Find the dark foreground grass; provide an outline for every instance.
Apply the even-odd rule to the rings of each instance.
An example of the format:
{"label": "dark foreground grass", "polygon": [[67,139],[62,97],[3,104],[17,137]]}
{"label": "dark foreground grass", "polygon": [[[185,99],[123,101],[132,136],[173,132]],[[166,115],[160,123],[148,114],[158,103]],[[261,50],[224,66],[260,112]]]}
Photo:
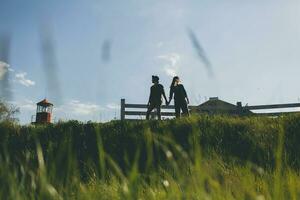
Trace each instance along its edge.
{"label": "dark foreground grass", "polygon": [[245,118],[222,116],[195,116],[178,120],[156,121],[117,121],[103,124],[93,123],[82,123],[73,121],[45,126],[21,126],[9,123],[0,123],[0,199],[7,199],[258,199],[300,199],[300,179],[299,175],[300,159],[300,148],[298,144],[300,140],[300,115],[291,115],[278,118],[255,117]]}

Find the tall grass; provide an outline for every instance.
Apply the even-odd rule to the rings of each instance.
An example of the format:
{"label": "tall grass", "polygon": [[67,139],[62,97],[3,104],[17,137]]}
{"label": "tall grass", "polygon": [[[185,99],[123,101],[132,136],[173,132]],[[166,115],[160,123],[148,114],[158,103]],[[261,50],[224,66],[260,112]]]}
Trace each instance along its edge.
{"label": "tall grass", "polygon": [[94,123],[84,123],[73,121],[49,125],[35,126],[21,126],[5,122],[0,124],[0,199],[176,199],[300,199],[300,179],[299,174],[300,160],[298,143],[300,136],[300,115],[291,115],[278,118],[254,117],[204,116],[195,116],[178,120],[156,121],[116,121],[102,124]]}

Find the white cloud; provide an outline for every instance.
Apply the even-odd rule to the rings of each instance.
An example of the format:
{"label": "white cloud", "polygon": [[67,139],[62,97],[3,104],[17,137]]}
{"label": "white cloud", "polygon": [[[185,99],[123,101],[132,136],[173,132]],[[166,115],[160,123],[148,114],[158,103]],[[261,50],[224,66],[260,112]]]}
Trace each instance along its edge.
{"label": "white cloud", "polygon": [[62,112],[79,116],[86,115],[92,115],[99,114],[100,111],[104,109],[99,105],[87,102],[88,103],[81,102],[77,100],[71,100],[71,101],[57,108],[58,113],[59,112]]}
{"label": "white cloud", "polygon": [[90,102],[84,102],[79,100],[73,99],[74,100],[70,100],[59,106],[54,105],[53,114],[53,121],[55,122],[59,121],[74,120],[87,121],[91,120],[92,121],[106,122],[112,120],[110,119],[116,118],[119,114],[119,105],[118,105],[114,103],[110,103],[105,105],[101,105]]}
{"label": "white cloud", "polygon": [[177,70],[175,69],[173,69],[166,67],[165,66],[164,70],[167,75],[173,77],[177,75]]}
{"label": "white cloud", "polygon": [[[66,120],[75,119],[83,121],[93,120],[94,121],[107,121],[113,118],[116,114],[116,112],[112,114],[112,110],[116,110],[119,109],[119,105],[114,103],[110,103],[104,106],[89,102],[84,102],[77,100],[73,99],[59,106],[54,105],[53,114],[53,121],[56,122],[59,120]],[[30,120],[32,120],[28,118],[35,115],[36,109],[36,102],[26,99],[25,100],[10,102],[20,108],[22,114],[27,116],[26,123]]]}
{"label": "white cloud", "polygon": [[0,80],[2,80],[4,76],[9,70],[9,64],[8,64],[4,62],[0,61]]}
{"label": "white cloud", "polygon": [[113,110],[120,109],[120,105],[115,103],[110,103],[106,105],[107,108]]}
{"label": "white cloud", "polygon": [[179,66],[178,64],[181,58],[179,54],[175,53],[171,53],[169,54],[158,56],[158,59],[164,60],[166,63],[163,67],[164,72],[169,76],[176,76],[178,72],[179,68]]}
{"label": "white cloud", "polygon": [[[77,100],[71,100],[59,106],[54,105],[53,114],[52,119],[53,117],[53,122],[57,122],[59,120],[66,120],[75,119],[83,121],[93,120],[94,121],[98,121],[101,115],[102,115],[102,120],[106,120],[106,121],[112,118],[112,114],[108,116],[108,107],[114,106],[114,104],[109,105],[111,106],[100,106],[100,105],[88,102],[84,102]],[[37,101],[27,100],[29,99],[24,99],[22,100],[9,102],[14,105],[15,105],[19,108],[22,115],[22,123],[27,123],[34,120],[35,119],[31,117],[34,116],[36,112],[36,105]]]}
{"label": "white cloud", "polygon": [[35,111],[36,109],[36,102],[35,104],[32,100],[24,99],[26,100],[16,101],[11,102],[12,104],[18,106],[16,107],[20,108],[21,113],[22,112],[25,111]]}
{"label": "white cloud", "polygon": [[35,103],[32,101],[26,101],[24,105],[23,103],[20,107],[21,110],[25,110],[32,111],[36,110],[36,103]]}
{"label": "white cloud", "polygon": [[158,42],[156,45],[157,48],[161,48],[162,47],[164,43],[162,42]]}
{"label": "white cloud", "polygon": [[35,82],[29,79],[26,79],[27,73],[25,72],[21,72],[19,73],[18,73],[15,75],[17,82],[21,84],[22,85],[26,86],[27,87],[34,86],[35,84]]}

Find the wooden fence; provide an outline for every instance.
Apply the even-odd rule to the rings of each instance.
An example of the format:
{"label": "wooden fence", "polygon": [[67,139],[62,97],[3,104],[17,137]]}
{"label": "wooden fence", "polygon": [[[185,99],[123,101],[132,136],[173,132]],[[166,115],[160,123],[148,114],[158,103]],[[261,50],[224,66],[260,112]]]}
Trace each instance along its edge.
{"label": "wooden fence", "polygon": [[[278,109],[295,108],[300,108],[300,107],[300,103],[290,103],[286,104],[278,104],[262,105],[244,106],[243,109],[254,111],[252,110],[267,110]],[[299,110],[299,111],[281,112],[276,112],[258,113],[254,113],[257,115],[275,116],[283,115],[285,114],[300,113],[300,109]]]}
{"label": "wooden fence", "polygon": [[[125,120],[127,115],[128,116],[146,116],[147,105],[145,104],[129,104],[125,102],[125,99],[121,99],[121,107],[120,116],[121,120]],[[257,110],[281,109],[292,108],[300,108],[300,103],[279,104],[263,105],[243,106],[241,108],[241,104],[239,101],[237,104],[237,109],[248,110],[252,111]],[[172,117],[176,116],[174,111],[175,107],[172,105],[162,105],[161,108],[161,116],[164,117]],[[299,111],[293,111],[289,112],[273,112],[255,113],[253,114],[257,115],[276,116],[285,114],[296,113],[300,113]],[[198,108],[198,106],[189,106],[189,110]],[[156,113],[152,111],[152,115]]]}
{"label": "wooden fence", "polygon": [[[127,104],[125,101],[125,99],[121,99],[121,112],[120,110],[121,120],[127,119],[126,118],[126,116],[146,116],[147,105],[145,104]],[[175,109],[174,105],[170,105],[166,106],[167,105],[162,105],[161,108],[161,116],[164,117],[171,117],[175,116],[175,114],[174,109]],[[127,109],[144,109],[144,111],[136,110],[132,110],[128,111]],[[189,109],[195,108],[198,106],[189,106]],[[153,110],[151,114],[155,114],[155,112]],[[166,111],[167,110],[169,111]],[[171,110],[173,111],[170,111]]]}

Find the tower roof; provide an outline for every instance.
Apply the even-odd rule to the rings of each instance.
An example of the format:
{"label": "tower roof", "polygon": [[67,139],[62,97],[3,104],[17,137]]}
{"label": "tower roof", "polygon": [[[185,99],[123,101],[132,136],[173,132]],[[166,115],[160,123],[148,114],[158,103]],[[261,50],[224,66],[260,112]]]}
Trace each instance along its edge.
{"label": "tower roof", "polygon": [[43,100],[37,103],[37,105],[42,106],[53,106],[53,104],[51,103],[46,99]]}

